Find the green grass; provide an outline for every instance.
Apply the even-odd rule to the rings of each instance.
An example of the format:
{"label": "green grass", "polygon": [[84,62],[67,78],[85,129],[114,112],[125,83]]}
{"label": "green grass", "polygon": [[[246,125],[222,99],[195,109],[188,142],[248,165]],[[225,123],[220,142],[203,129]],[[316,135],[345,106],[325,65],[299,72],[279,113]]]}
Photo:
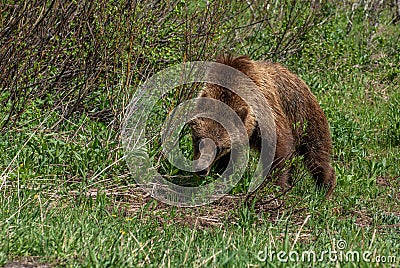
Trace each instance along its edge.
{"label": "green grass", "polygon": [[[322,193],[315,190],[308,175],[275,204],[263,204],[269,193],[261,192],[253,205],[245,206],[233,200],[224,200],[204,207],[183,209],[165,205],[147,197],[136,187],[123,161],[118,132],[103,122],[91,119],[83,112],[77,112],[67,121],[59,122],[60,116],[56,110],[44,115],[39,103],[31,103],[21,118],[21,124],[0,135],[0,266],[12,261],[23,263],[33,257],[36,263],[45,263],[56,266],[81,267],[254,267],[315,267],[371,267],[371,263],[362,259],[362,254],[373,262],[373,266],[388,267],[400,265],[400,175],[399,118],[400,88],[399,25],[391,25],[384,13],[379,28],[364,28],[366,22],[362,19],[355,21],[351,33],[346,33],[347,20],[345,14],[339,12],[311,34],[303,50],[283,62],[309,84],[328,117],[334,143],[334,163],[338,184],[331,200],[325,200]],[[326,255],[324,261],[279,261],[278,254],[284,260],[289,254],[293,257],[314,251],[318,259],[325,251],[339,258],[338,262]],[[360,262],[347,261],[343,255],[350,252],[360,253]],[[347,244],[341,251],[339,247],[344,240]],[[267,260],[259,259],[267,252]]]}

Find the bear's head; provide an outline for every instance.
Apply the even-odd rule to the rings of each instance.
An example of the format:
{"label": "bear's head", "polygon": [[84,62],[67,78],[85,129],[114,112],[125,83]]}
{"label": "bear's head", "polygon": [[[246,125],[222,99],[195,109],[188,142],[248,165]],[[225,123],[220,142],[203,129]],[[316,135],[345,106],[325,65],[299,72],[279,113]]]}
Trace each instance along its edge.
{"label": "bear's head", "polygon": [[[222,171],[226,168],[230,158],[233,137],[231,137],[232,133],[230,133],[225,129],[223,125],[213,119],[201,117],[191,120],[189,124],[191,128],[192,134],[194,156],[195,164],[194,168],[198,176],[207,176],[209,173],[211,168],[215,163]],[[222,102],[228,105],[239,118],[244,125],[247,133],[250,136],[255,124],[248,105],[234,93],[224,88],[213,85],[206,85],[200,95],[202,97],[211,98]],[[235,122],[232,117],[232,112],[223,107],[219,109],[213,108],[213,112],[220,118],[226,121]]]}

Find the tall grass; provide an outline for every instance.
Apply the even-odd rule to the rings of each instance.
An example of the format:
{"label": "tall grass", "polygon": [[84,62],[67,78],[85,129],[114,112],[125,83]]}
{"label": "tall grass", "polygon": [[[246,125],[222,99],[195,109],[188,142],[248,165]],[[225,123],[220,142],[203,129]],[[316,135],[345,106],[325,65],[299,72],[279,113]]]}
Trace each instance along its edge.
{"label": "tall grass", "polygon": [[[0,30],[1,54],[0,68],[1,72],[0,93],[1,109],[0,128],[4,130],[18,123],[22,115],[33,102],[39,100],[40,109],[56,109],[63,118],[68,118],[76,112],[87,112],[90,117],[108,121],[118,119],[132,94],[133,88],[157,71],[170,65],[184,61],[203,60],[210,60],[223,51],[232,49],[238,53],[246,53],[256,57],[279,58],[300,49],[307,34],[321,19],[321,5],[314,1],[203,1],[198,2],[174,1],[111,1],[107,0],[91,1],[25,0],[27,1],[3,1]],[[187,92],[177,92],[177,98],[181,100],[187,98]]]}
{"label": "tall grass", "polygon": [[[380,256],[397,256],[397,261],[380,264],[397,266],[400,260],[399,249],[400,200],[399,137],[400,34],[397,14],[398,1],[298,1],[294,0],[248,1],[118,1],[4,0],[0,8],[0,265],[12,262],[19,264],[44,263],[56,266],[106,266],[121,267],[144,266],[229,266],[325,266],[370,267],[370,262],[299,263],[263,262],[256,258],[258,253],[267,249],[277,251],[337,250],[337,241],[345,239],[349,251],[371,251],[374,259]],[[304,79],[318,99],[329,120],[334,144],[334,165],[339,185],[329,202],[312,186],[312,180],[300,167],[297,173],[303,178],[289,193],[270,201],[275,189],[262,190],[252,204],[243,207],[239,200],[251,175],[245,173],[244,184],[235,188],[233,195],[207,207],[182,209],[160,204],[139,190],[130,176],[122,157],[119,136],[120,121],[135,89],[152,74],[175,63],[197,60],[210,60],[223,51],[250,55],[253,59],[279,60]],[[170,109],[192,94],[181,87],[162,100],[160,114],[155,113],[148,125],[160,123]],[[191,155],[190,136],[179,144],[185,155]],[[167,163],[163,167],[166,174],[173,176],[180,171]],[[160,144],[153,142],[151,150],[156,153]]]}

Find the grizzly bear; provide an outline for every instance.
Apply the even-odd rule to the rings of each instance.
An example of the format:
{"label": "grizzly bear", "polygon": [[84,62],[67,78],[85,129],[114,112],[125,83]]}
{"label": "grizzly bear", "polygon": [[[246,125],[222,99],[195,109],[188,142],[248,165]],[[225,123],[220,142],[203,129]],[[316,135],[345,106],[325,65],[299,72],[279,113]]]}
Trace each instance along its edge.
{"label": "grizzly bear", "polygon": [[[292,182],[290,168],[285,168],[285,163],[296,155],[303,156],[305,165],[313,176],[317,187],[327,189],[326,198],[330,196],[336,185],[335,173],[331,165],[332,142],[328,123],[325,115],[314,96],[306,84],[302,80],[280,64],[266,61],[254,61],[246,56],[235,57],[225,54],[216,58],[216,62],[232,67],[240,71],[252,80],[265,98],[265,101],[272,110],[276,129],[276,146],[274,159],[270,173],[274,170],[280,170],[278,184],[284,188],[291,186]],[[204,145],[201,141],[212,140],[216,146],[216,151],[213,164],[206,167],[196,172],[199,176],[205,176],[209,174],[211,166],[215,164],[223,167],[228,161],[230,153],[230,137],[224,128],[217,122],[211,119],[198,117],[190,122],[193,141],[194,159],[197,160],[204,151]],[[205,84],[198,96],[219,100],[233,109],[242,121],[247,131],[249,144],[253,148],[260,151],[261,137],[257,122],[264,118],[256,118],[252,110],[245,101],[236,94],[226,88],[213,84]]]}

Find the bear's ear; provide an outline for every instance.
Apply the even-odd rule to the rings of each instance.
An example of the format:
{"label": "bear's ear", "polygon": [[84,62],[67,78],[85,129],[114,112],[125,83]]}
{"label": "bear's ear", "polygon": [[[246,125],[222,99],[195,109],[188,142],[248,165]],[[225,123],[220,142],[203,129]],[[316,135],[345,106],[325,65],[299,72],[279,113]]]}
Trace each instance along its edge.
{"label": "bear's ear", "polygon": [[241,107],[237,112],[238,116],[240,117],[243,122],[244,122],[244,121],[246,118],[248,113],[248,109],[245,107]]}
{"label": "bear's ear", "polygon": [[193,119],[192,119],[186,123],[188,126],[192,128],[196,127],[199,123],[199,119],[197,118]]}
{"label": "bear's ear", "polygon": [[192,127],[196,124],[194,119],[193,119],[189,121],[188,120],[187,125],[190,127]]}

